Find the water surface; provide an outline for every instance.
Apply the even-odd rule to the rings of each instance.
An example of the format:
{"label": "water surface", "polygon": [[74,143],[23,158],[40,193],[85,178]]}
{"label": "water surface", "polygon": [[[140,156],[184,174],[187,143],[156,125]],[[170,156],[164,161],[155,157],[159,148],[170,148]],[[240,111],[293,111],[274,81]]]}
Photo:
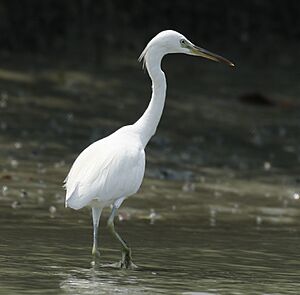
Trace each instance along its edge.
{"label": "water surface", "polygon": [[[289,70],[282,68],[278,74],[267,68],[256,71],[255,78],[250,67],[234,73],[215,64],[203,63],[194,64],[184,57],[180,68],[172,57],[167,63],[169,91],[166,109],[157,134],[147,148],[147,170],[145,180],[139,193],[126,201],[120,210],[116,227],[132,247],[134,261],[140,268],[136,271],[119,270],[108,266],[120,258],[119,244],[110,237],[105,225],[110,210],[105,211],[102,217],[100,237],[102,257],[95,267],[91,265],[92,230],[89,209],[78,211],[64,208],[64,192],[61,185],[72,162],[81,150],[91,142],[108,134],[123,125],[135,121],[146,106],[150,90],[148,79],[132,60],[109,61],[107,66],[93,71],[64,65],[42,65],[15,67],[8,65],[0,70],[1,186],[0,205],[0,294],[299,294],[300,286],[299,222],[300,210],[299,189],[300,135],[299,98],[300,88],[295,84],[297,73],[289,71],[289,79],[282,79]],[[276,103],[272,106],[261,106],[242,103],[238,99],[239,95],[252,91],[265,94]],[[182,70],[188,68],[191,76],[183,75]]]}

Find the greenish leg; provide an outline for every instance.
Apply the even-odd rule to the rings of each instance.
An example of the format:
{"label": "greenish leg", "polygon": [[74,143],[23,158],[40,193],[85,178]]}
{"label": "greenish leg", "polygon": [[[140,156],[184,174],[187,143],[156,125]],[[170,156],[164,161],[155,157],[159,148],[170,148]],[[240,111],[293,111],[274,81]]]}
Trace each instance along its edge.
{"label": "greenish leg", "polygon": [[103,209],[93,207],[92,209],[93,227],[93,243],[92,254],[94,258],[99,257],[100,257],[100,253],[98,250],[98,234],[99,222],[102,210]]}
{"label": "greenish leg", "polygon": [[120,263],[117,265],[121,268],[132,269],[134,269],[138,267],[132,262],[131,251],[130,247],[128,245],[115,230],[114,223],[114,219],[115,215],[117,212],[117,207],[115,206],[113,206],[112,211],[107,224],[113,236],[121,243],[122,247],[122,257]]}

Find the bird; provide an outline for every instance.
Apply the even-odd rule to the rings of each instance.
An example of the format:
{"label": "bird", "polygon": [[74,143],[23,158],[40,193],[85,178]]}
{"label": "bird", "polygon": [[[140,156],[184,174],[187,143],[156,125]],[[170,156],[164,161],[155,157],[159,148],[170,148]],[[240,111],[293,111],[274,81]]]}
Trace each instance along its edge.
{"label": "bird", "polygon": [[161,68],[161,62],[164,56],[168,54],[181,53],[201,57],[226,64],[233,67],[233,63],[227,59],[195,45],[180,33],[173,30],[166,30],[159,33],[148,43],[138,59],[146,69],[152,82],[152,95],[149,103],[145,111],[135,123],[121,127],[110,135],[91,144],[81,152],[74,162],[64,182],[64,186],[66,191],[65,206],[77,210],[86,207],[91,208],[93,227],[93,240],[92,255],[95,261],[100,254],[98,247],[98,230],[101,213],[105,207],[111,207],[111,212],[107,222],[107,226],[112,234],[121,244],[121,261],[117,263],[118,268],[133,269],[137,267],[133,262],[131,249],[128,243],[115,231],[114,220],[118,210],[125,199],[137,193],[143,181],[145,169],[145,148],[150,139],[156,132],[164,107],[167,87],[165,74]]}

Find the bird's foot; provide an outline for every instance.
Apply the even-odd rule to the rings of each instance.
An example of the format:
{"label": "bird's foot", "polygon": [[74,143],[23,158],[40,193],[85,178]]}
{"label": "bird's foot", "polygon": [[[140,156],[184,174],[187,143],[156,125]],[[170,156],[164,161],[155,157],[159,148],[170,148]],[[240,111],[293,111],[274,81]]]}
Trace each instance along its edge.
{"label": "bird's foot", "polygon": [[100,259],[100,253],[97,249],[93,247],[92,254],[93,258],[91,262],[92,267],[95,267],[96,265],[96,261],[99,257]]}
{"label": "bird's foot", "polygon": [[139,267],[137,265],[132,262],[132,260],[127,260],[125,261],[121,260],[121,261],[114,265],[115,266],[118,268],[123,269],[135,270]]}
{"label": "bird's foot", "polygon": [[129,269],[133,270],[138,268],[138,266],[133,263],[131,255],[131,250],[130,248],[127,250],[123,250],[122,253],[122,258],[120,262],[118,263],[118,267],[122,269]]}

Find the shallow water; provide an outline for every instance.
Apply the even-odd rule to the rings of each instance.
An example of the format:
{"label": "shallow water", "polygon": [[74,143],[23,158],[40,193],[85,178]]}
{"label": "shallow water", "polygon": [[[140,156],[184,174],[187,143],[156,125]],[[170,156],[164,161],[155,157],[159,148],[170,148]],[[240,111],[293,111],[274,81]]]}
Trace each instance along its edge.
{"label": "shallow water", "polygon": [[[145,180],[139,193],[125,202],[120,211],[116,227],[132,247],[134,261],[140,268],[135,271],[119,270],[109,266],[120,258],[119,245],[109,235],[105,227],[108,210],[102,216],[100,238],[101,258],[95,267],[91,266],[92,229],[89,210],[85,209],[78,212],[63,207],[64,192],[60,185],[76,155],[89,143],[136,119],[146,106],[149,93],[149,81],[132,60],[109,61],[107,65],[95,71],[63,65],[18,68],[8,65],[0,70],[1,183],[0,208],[0,294],[257,294],[299,294],[300,258],[299,250],[300,234],[299,148],[300,130],[298,74],[283,67],[278,74],[267,68],[254,72],[248,67],[235,73],[216,64],[194,63],[184,57],[180,68],[172,56],[167,63],[169,91],[164,115],[157,134],[147,149],[147,170]],[[241,94],[254,91],[263,92],[279,105],[266,107],[241,103],[236,98]],[[182,70],[188,68],[191,75],[182,77]]]}

